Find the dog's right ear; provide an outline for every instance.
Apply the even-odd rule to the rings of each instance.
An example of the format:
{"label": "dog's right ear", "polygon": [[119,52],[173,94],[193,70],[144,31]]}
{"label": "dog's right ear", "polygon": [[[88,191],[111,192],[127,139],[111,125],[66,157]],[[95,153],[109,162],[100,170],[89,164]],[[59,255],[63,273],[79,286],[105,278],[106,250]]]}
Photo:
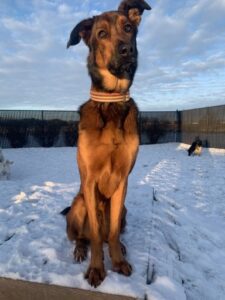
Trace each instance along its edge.
{"label": "dog's right ear", "polygon": [[89,18],[82,21],[75,26],[70,35],[70,36],[69,40],[67,44],[67,48],[70,48],[68,47],[76,45],[80,42],[81,38],[82,38],[87,45],[88,45],[91,34],[91,32],[94,22],[94,16],[93,18]]}

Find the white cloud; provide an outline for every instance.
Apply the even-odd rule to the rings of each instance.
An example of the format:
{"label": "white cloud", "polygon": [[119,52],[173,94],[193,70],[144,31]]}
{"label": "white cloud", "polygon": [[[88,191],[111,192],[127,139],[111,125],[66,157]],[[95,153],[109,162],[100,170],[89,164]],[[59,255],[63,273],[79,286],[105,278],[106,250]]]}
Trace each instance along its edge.
{"label": "white cloud", "polygon": [[2,21],[3,26],[11,31],[29,31],[37,31],[38,28],[33,26],[33,24],[27,23],[17,20],[16,20],[12,18],[3,18]]}
{"label": "white cloud", "polygon": [[65,4],[60,4],[58,7],[58,9],[59,13],[63,15],[71,13],[71,9],[69,5]]}

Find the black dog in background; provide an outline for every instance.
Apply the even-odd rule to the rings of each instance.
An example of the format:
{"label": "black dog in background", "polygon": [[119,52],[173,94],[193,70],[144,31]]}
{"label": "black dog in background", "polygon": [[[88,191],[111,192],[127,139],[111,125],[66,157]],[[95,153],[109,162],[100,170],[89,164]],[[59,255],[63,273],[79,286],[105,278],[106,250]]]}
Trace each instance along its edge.
{"label": "black dog in background", "polygon": [[199,155],[201,154],[202,148],[202,141],[198,138],[200,137],[197,137],[188,150],[188,156],[191,156],[192,154]]}

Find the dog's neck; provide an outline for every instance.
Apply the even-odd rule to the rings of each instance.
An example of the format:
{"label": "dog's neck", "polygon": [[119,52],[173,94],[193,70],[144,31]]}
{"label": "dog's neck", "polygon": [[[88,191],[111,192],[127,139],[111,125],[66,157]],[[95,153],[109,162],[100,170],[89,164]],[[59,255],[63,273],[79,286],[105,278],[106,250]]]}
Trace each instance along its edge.
{"label": "dog's neck", "polygon": [[126,93],[110,92],[108,92],[96,90],[93,86],[90,91],[90,99],[97,102],[105,102],[109,103],[122,102],[126,102],[130,100],[130,95],[128,90]]}

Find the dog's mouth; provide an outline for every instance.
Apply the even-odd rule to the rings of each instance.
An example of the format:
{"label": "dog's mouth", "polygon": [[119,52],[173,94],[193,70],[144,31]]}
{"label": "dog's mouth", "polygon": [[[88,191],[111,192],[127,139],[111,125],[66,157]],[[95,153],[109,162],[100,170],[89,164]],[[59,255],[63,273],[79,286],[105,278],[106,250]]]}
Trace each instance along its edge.
{"label": "dog's mouth", "polygon": [[137,62],[136,58],[133,57],[128,60],[119,62],[120,63],[111,63],[108,65],[108,69],[110,72],[112,74],[117,77],[121,79],[129,79],[129,80],[133,79],[137,66]]}

